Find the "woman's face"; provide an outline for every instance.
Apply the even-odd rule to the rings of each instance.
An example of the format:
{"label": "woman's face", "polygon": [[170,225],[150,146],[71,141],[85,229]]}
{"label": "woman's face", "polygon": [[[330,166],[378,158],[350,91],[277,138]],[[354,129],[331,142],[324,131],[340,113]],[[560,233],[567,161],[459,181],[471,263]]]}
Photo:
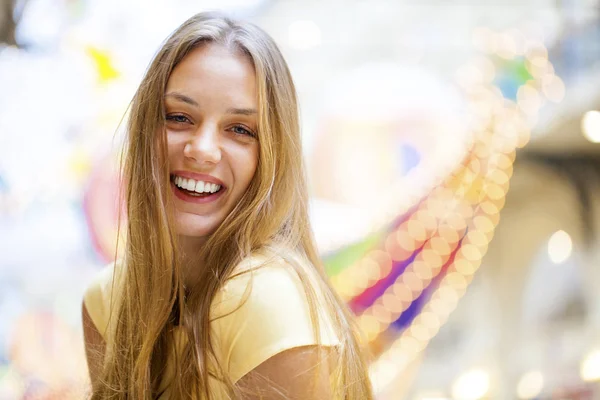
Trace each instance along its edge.
{"label": "woman's face", "polygon": [[168,81],[165,95],[166,113],[166,128],[171,185],[175,208],[175,221],[178,234],[185,240],[201,243],[206,235],[213,233],[235,206],[248,188],[257,168],[259,147],[257,137],[257,90],[253,65],[248,58],[217,45],[208,44],[192,50],[174,69]]}

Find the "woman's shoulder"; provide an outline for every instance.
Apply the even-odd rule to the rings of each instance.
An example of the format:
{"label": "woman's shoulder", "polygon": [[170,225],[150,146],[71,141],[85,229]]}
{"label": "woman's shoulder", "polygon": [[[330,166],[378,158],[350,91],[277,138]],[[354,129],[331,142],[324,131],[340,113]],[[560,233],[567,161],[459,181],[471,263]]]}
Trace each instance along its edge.
{"label": "woman's shoulder", "polygon": [[316,282],[316,276],[314,268],[310,263],[294,252],[280,249],[265,248],[255,252],[245,258],[233,269],[232,273],[224,284],[221,293],[227,296],[240,297],[250,293],[255,296],[264,297],[282,295],[294,296],[303,291],[303,282],[314,286]]}
{"label": "woman's shoulder", "polygon": [[107,264],[94,274],[85,289],[83,301],[90,316],[96,327],[103,337],[106,339],[106,331],[110,314],[110,307],[114,302],[113,292],[115,291],[115,286],[120,283],[119,279],[113,279],[121,276],[118,272],[122,264],[120,260]]}
{"label": "woman's shoulder", "polygon": [[301,325],[308,329],[312,326],[310,313],[311,304],[315,305],[321,318],[327,321],[326,325],[330,325],[330,319],[336,317],[323,314],[325,299],[323,291],[325,284],[319,283],[319,276],[309,262],[296,254],[270,250],[264,250],[247,257],[238,264],[229,278],[215,297],[212,309],[212,320],[224,319],[219,323],[223,326],[237,327],[242,326],[252,326],[257,329],[273,327],[273,321],[278,321],[278,326],[285,321],[289,328],[296,329]]}
{"label": "woman's shoulder", "polygon": [[[324,298],[317,281],[310,276],[311,265],[299,257],[290,258],[287,254],[268,252],[253,255],[244,259],[236,268],[232,277],[228,280],[215,298],[212,311],[212,328],[218,340],[217,348],[221,351],[226,364],[234,381],[273,355],[290,348],[320,343],[324,345],[336,345],[339,341],[333,322],[333,316],[324,311],[323,302]],[[311,315],[311,304],[320,327],[316,333]],[[307,286],[312,287],[316,302],[311,301],[307,291]]]}

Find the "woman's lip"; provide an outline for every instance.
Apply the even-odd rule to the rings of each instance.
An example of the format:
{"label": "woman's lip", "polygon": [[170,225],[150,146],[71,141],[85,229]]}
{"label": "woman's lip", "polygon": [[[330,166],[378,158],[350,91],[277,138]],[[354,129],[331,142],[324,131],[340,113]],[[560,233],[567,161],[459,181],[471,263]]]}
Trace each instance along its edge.
{"label": "woman's lip", "polygon": [[178,170],[170,172],[172,176],[173,175],[188,179],[193,179],[197,181],[201,181],[213,183],[221,186],[225,187],[224,183],[219,179],[211,175],[192,172],[191,171]]}
{"label": "woman's lip", "polygon": [[210,203],[215,201],[221,198],[222,194],[225,192],[225,188],[222,188],[217,192],[205,197],[198,197],[192,196],[187,194],[181,190],[179,190],[177,186],[171,180],[171,186],[175,196],[184,201],[192,203],[201,204]]}

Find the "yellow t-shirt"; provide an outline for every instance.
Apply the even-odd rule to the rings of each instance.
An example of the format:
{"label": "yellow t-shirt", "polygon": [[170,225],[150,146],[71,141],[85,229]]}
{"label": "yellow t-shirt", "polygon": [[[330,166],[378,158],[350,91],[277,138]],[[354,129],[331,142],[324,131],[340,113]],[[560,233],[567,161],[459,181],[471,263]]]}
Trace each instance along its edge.
{"label": "yellow t-shirt", "polygon": [[[308,302],[301,282],[293,267],[282,259],[278,258],[265,264],[267,260],[265,256],[255,255],[243,261],[234,272],[251,271],[230,279],[216,295],[212,306],[211,317],[226,315],[211,322],[211,332],[217,357],[234,383],[263,362],[282,351],[296,347],[316,344],[309,312]],[[107,329],[109,325],[109,316],[116,319],[116,312],[110,313],[111,294],[119,289],[122,263],[113,263],[99,272],[86,290],[84,300],[88,312],[96,327],[105,340],[110,340],[110,335]],[[319,311],[319,317],[321,334],[320,341],[323,346],[335,346],[340,342],[332,327],[330,318]],[[173,374],[173,367],[169,357],[162,389],[166,391],[160,396],[160,400],[170,399],[168,384]],[[216,399],[227,398],[225,389],[220,381],[211,378],[210,392]],[[186,340],[179,327],[175,327],[175,340],[181,342]],[[111,299],[114,305],[117,294]]]}

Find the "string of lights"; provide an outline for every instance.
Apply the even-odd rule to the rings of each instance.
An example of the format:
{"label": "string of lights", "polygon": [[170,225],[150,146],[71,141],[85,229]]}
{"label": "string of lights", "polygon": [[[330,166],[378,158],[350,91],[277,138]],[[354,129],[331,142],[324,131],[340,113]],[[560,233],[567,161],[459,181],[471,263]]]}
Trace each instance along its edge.
{"label": "string of lights", "polygon": [[[479,267],[499,221],[499,215],[505,200],[517,148],[524,146],[529,141],[531,129],[537,121],[537,114],[545,98],[558,103],[564,95],[564,83],[556,76],[542,44],[537,42],[516,42],[509,33],[497,34],[485,29],[474,32],[474,41],[477,47],[493,56],[508,60],[524,58],[524,65],[530,76],[518,87],[514,101],[507,97],[494,81],[496,74],[494,63],[487,57],[478,57],[458,71],[457,81],[468,99],[469,127],[473,132],[474,141],[472,149],[473,158],[469,164],[445,182],[446,186],[442,190],[444,198],[451,197],[454,205],[461,204],[466,212],[445,215],[445,219],[436,220],[438,227],[411,264],[371,307],[364,310],[359,317],[359,323],[369,340],[373,340],[390,326],[432,280],[438,275],[444,262],[450,260],[448,268],[426,304],[412,322],[371,365],[370,373],[377,390],[381,390],[408,366],[438,332],[465,292]],[[425,237],[421,232],[403,224],[393,234],[398,246],[406,252],[399,252],[403,258],[418,246]],[[439,199],[432,197],[432,202],[424,202],[428,208],[418,210],[421,215],[435,212]],[[452,217],[455,235],[439,233],[448,230],[442,225]],[[462,236],[460,245],[453,259],[449,259],[450,250]],[[394,247],[388,244],[385,250],[394,255]]]}

